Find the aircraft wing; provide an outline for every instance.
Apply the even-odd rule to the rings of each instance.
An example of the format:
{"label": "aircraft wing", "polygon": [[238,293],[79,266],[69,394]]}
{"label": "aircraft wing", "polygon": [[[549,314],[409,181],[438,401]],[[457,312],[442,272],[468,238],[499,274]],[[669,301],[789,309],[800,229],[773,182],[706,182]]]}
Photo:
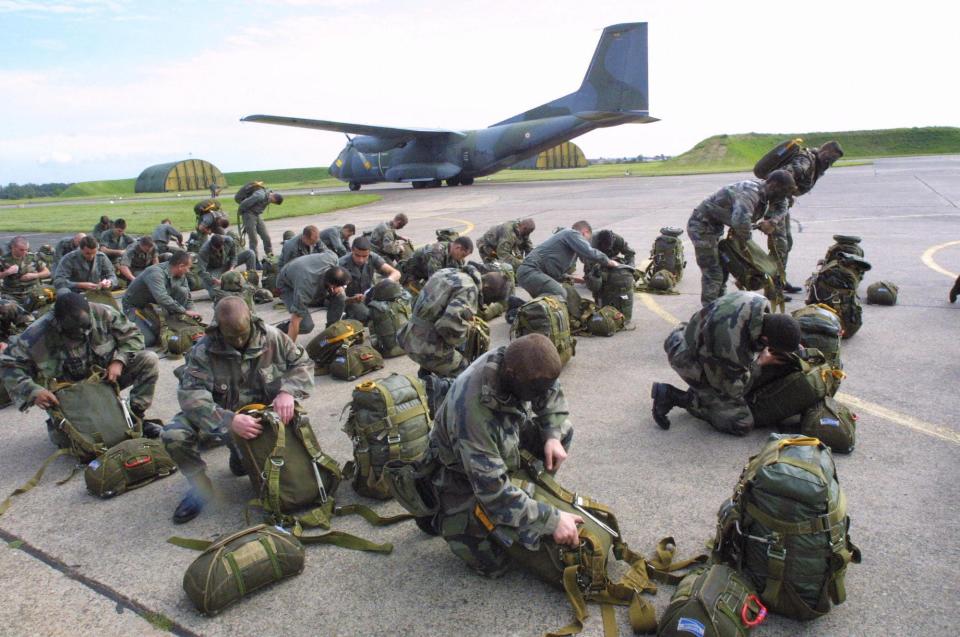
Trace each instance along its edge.
{"label": "aircraft wing", "polygon": [[442,129],[400,128],[377,126],[293,117],[266,115],[257,114],[244,117],[240,121],[262,123],[340,132],[348,134],[365,135],[386,139],[407,139],[452,136],[458,138],[466,138],[465,134],[459,131]]}

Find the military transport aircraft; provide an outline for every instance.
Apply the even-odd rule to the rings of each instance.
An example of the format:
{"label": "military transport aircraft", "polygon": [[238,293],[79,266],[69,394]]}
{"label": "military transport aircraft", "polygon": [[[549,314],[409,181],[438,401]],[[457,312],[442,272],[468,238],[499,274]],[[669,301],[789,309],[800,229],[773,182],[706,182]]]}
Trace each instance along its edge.
{"label": "military transport aircraft", "polygon": [[330,168],[332,176],[348,183],[350,190],[359,190],[362,185],[384,181],[411,182],[413,187],[440,186],[444,179],[448,186],[472,184],[475,178],[491,174],[594,129],[629,123],[646,123],[659,121],[648,113],[647,23],[627,23],[606,27],[579,90],[483,129],[463,131],[436,129],[386,127],[270,115],[251,115],[240,119],[246,121],[325,130],[346,133],[349,141]]}

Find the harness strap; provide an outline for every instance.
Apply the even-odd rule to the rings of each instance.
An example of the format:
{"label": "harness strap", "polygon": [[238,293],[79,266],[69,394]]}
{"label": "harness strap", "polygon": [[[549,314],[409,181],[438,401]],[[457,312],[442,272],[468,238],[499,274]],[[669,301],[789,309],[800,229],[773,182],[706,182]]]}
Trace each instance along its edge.
{"label": "harness strap", "polygon": [[25,483],[13,491],[0,505],[0,517],[11,507],[12,499],[29,491],[35,487],[42,478],[49,465],[57,458],[70,453],[70,449],[58,449],[46,459],[36,473]]}

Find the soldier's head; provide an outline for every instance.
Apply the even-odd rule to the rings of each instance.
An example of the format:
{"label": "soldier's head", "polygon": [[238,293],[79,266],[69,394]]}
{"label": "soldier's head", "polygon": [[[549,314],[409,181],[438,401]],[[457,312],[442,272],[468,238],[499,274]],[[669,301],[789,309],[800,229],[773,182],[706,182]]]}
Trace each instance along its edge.
{"label": "soldier's head", "polygon": [[230,224],[228,219],[225,217],[221,217],[216,219],[213,225],[212,229],[213,233],[221,235],[225,233]]}
{"label": "soldier's head", "polygon": [[89,333],[92,327],[89,302],[83,295],[73,292],[68,292],[57,295],[53,310],[54,319],[61,333],[71,340],[80,340],[85,338]]}
{"label": "soldier's head", "polygon": [[349,224],[344,224],[341,228],[341,236],[344,241],[348,240],[356,234],[356,228],[354,224],[347,223]]}
{"label": "soldier's head", "polygon": [[558,353],[550,339],[540,333],[533,333],[521,337],[511,342],[506,348],[501,366],[498,371],[501,388],[523,401],[533,401],[545,395],[559,378],[563,366]]}
{"label": "soldier's head", "polygon": [[23,236],[16,236],[9,242],[10,253],[14,258],[19,259],[23,258],[29,250],[30,244]]}
{"label": "soldier's head", "polygon": [[392,229],[401,229],[407,225],[408,221],[408,217],[403,213],[397,213],[391,222]]}
{"label": "soldier's head", "polygon": [[268,197],[269,202],[278,205],[282,205],[284,199],[282,195],[277,192],[271,191]]}
{"label": "soldier's head", "polygon": [[611,230],[601,230],[594,234],[591,240],[591,243],[594,248],[602,252],[606,253],[612,250],[614,242],[614,234]]}
{"label": "soldier's head", "polygon": [[369,259],[371,248],[371,244],[368,238],[361,236],[353,241],[351,247],[351,258],[356,265],[361,267],[365,265]]}
{"label": "soldier's head", "polygon": [[76,234],[72,237],[72,242],[75,248],[79,246],[81,241],[86,235],[87,234],[81,232]]}
{"label": "soldier's head", "polygon": [[590,224],[585,220],[580,220],[572,225],[572,228],[577,231],[588,241],[590,241],[592,237],[592,228]]}
{"label": "soldier's head", "polygon": [[481,295],[484,304],[504,301],[508,296],[511,290],[511,283],[507,276],[499,272],[491,272],[481,276]]}
{"label": "soldier's head", "polygon": [[451,242],[449,246],[449,253],[457,262],[462,262],[473,253],[474,246],[472,240],[468,237],[462,236]]}
{"label": "soldier's head", "polygon": [[344,292],[351,280],[351,275],[342,267],[336,266],[330,268],[324,272],[322,280],[324,286],[330,295],[336,296]]}
{"label": "soldier's head", "polygon": [[170,275],[175,278],[183,277],[190,270],[192,259],[191,254],[185,251],[177,250],[173,254],[167,262],[168,264]]}
{"label": "soldier's head", "polygon": [[791,173],[786,170],[776,170],[768,175],[763,187],[768,199],[773,200],[781,199],[793,194],[796,189],[795,181]]}
{"label": "soldier's head", "polygon": [[102,215],[99,220],[99,224],[105,227],[110,227],[111,223],[109,216],[105,215]]}
{"label": "soldier's head", "polygon": [[124,234],[126,230],[127,225],[125,220],[121,218],[117,218],[113,223],[113,228],[115,235],[119,236]]}
{"label": "soldier's head", "polygon": [[532,218],[525,218],[520,221],[518,225],[518,229],[521,235],[525,237],[530,235],[534,231],[536,226],[535,222]]}
{"label": "soldier's head", "polygon": [[313,225],[309,225],[303,228],[302,239],[304,245],[312,247],[319,242],[319,229]]}
{"label": "soldier's head", "polygon": [[138,239],[138,248],[141,252],[145,253],[149,253],[153,251],[155,247],[155,243],[151,236],[143,236]]}
{"label": "soldier's head", "polygon": [[291,230],[285,230],[282,236],[282,241],[285,242],[291,239],[295,236],[295,233]]}
{"label": "soldier's head", "polygon": [[99,250],[99,243],[95,237],[91,236],[84,236],[79,242],[79,249],[85,261],[89,262],[93,262]]}
{"label": "soldier's head", "polygon": [[214,312],[218,330],[223,341],[228,345],[239,351],[243,351],[249,342],[252,331],[252,322],[250,310],[246,303],[241,297],[229,296],[220,300],[217,304]]}
{"label": "soldier's head", "polygon": [[210,248],[215,251],[221,251],[223,248],[225,240],[223,235],[214,235],[209,238]]}
{"label": "soldier's head", "polygon": [[161,221],[161,225],[172,225],[172,222],[170,218],[165,218]]}
{"label": "soldier's head", "polygon": [[840,158],[844,156],[844,152],[838,141],[829,141],[820,146],[816,153],[824,169],[828,168]]}
{"label": "soldier's head", "polygon": [[768,347],[775,353],[789,353],[797,351],[800,344],[801,333],[799,323],[791,315],[774,313],[768,313],[763,316],[760,341],[761,347]]}

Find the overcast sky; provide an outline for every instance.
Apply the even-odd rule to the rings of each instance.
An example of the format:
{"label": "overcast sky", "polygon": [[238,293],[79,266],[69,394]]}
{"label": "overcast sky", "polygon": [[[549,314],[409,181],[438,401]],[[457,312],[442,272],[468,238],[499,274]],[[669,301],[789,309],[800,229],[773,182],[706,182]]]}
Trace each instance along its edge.
{"label": "overcast sky", "polygon": [[918,0],[897,3],[872,0],[736,1],[652,0],[536,1],[273,0],[228,2],[100,0],[0,0],[0,184],[136,177],[145,166],[192,157],[209,160],[224,171],[329,165],[346,141],[341,134],[238,122],[243,115],[258,113],[409,127],[481,128],[577,89],[604,26],[624,22],[649,21],[650,111],[661,122],[595,131],[575,140],[590,158],[682,153],[703,138],[719,133],[831,131],[960,124],[960,81],[955,67],[960,59],[960,7],[950,0]]}

